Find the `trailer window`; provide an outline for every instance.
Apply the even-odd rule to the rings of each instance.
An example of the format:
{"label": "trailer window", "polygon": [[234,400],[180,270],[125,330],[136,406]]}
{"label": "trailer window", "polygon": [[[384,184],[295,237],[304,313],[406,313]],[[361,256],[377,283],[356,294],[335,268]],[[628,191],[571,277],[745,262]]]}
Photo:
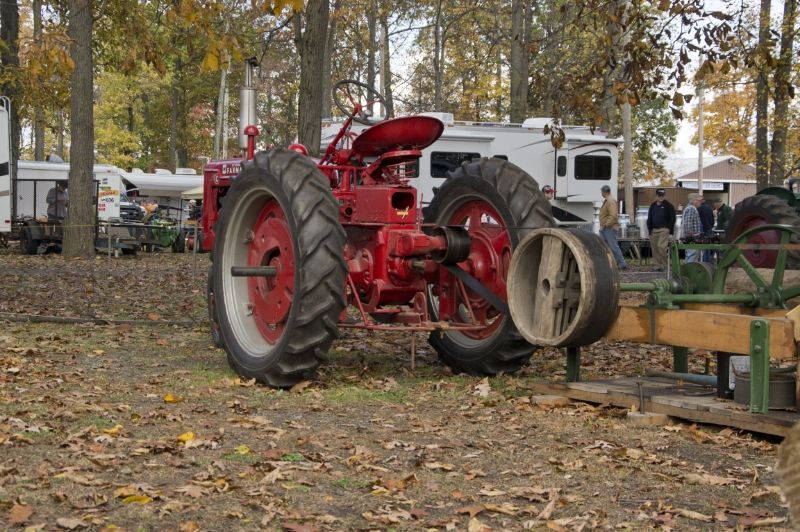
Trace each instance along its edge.
{"label": "trailer window", "polygon": [[557,175],[560,177],[564,177],[567,172],[567,160],[566,156],[558,156],[557,161]]}
{"label": "trailer window", "polygon": [[447,177],[448,173],[457,169],[463,162],[482,157],[479,153],[461,152],[431,152],[431,167],[430,169],[432,177]]}
{"label": "trailer window", "polygon": [[611,176],[612,158],[607,156],[582,155],[575,158],[575,179],[582,180],[608,180]]}

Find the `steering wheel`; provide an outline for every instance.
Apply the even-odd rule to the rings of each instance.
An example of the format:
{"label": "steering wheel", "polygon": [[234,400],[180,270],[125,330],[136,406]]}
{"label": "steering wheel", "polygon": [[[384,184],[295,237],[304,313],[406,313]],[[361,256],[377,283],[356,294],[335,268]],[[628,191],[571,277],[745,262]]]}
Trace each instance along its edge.
{"label": "steering wheel", "polygon": [[386,105],[384,97],[373,88],[364,83],[354,80],[343,80],[336,83],[332,92],[333,101],[343,114],[360,124],[371,125],[386,119],[386,114],[375,116],[374,112],[375,106],[379,104],[385,113]]}

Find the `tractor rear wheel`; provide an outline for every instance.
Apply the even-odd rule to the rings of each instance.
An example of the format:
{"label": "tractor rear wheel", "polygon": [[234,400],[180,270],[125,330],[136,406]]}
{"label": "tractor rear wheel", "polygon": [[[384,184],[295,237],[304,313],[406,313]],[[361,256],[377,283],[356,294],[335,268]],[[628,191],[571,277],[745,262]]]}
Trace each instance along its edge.
{"label": "tractor rear wheel", "polygon": [[[795,208],[779,197],[761,194],[757,194],[746,198],[737,204],[729,224],[725,242],[731,243],[743,232],[754,227],[769,224],[777,224],[793,226],[800,228],[800,216]],[[778,254],[778,250],[746,250],[743,254],[748,261],[756,268],[774,268]],[[763,231],[755,234],[748,240],[748,244],[778,244],[780,240],[780,231]],[[787,269],[800,269],[800,252],[789,250],[787,254]],[[791,242],[800,244],[800,238],[793,236]]]}
{"label": "tractor rear wheel", "polygon": [[[226,195],[218,226],[213,265],[213,293],[222,341],[232,368],[240,375],[276,387],[291,387],[319,366],[338,331],[338,318],[345,305],[344,286],[347,273],[343,256],[345,234],[338,220],[338,204],[330,191],[328,180],[310,159],[292,151],[260,152],[246,164]],[[274,274],[255,277],[232,276],[233,267],[272,267]]]}
{"label": "tractor rear wheel", "polygon": [[220,330],[219,320],[216,305],[216,299],[214,295],[213,267],[210,267],[208,272],[207,291],[207,302],[208,316],[210,327],[211,338],[215,347],[223,348],[224,346]]}
{"label": "tractor rear wheel", "polygon": [[[471,238],[470,258],[456,265],[477,280],[503,302],[507,302],[506,281],[513,250],[527,233],[537,228],[554,226],[550,205],[532,178],[520,168],[503,160],[485,158],[464,164],[453,173],[436,193],[425,213],[425,223],[465,226]],[[479,330],[461,331],[434,331],[428,341],[438,353],[440,359],[454,370],[475,375],[491,375],[516,371],[527,362],[535,348],[521,337],[509,315],[504,314],[480,295],[463,285],[449,273],[443,270],[438,284],[431,286],[431,315],[440,320],[440,305],[445,304],[455,311],[453,320],[463,324],[477,322],[485,327]]]}

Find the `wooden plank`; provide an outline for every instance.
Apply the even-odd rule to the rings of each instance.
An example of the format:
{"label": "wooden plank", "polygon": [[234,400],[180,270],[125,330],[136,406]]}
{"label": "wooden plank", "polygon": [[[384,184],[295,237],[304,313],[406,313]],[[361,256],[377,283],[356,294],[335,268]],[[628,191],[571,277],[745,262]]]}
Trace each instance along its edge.
{"label": "wooden plank", "polygon": [[689,310],[729,314],[734,314],[752,316],[770,317],[781,318],[787,315],[787,309],[755,307],[748,307],[737,305],[733,305],[714,303],[682,303],[681,308],[685,310]]}
{"label": "wooden plank", "polygon": [[558,275],[562,268],[563,264],[564,244],[562,240],[551,235],[544,235],[542,242],[542,259],[539,266],[533,316],[533,336],[549,338],[560,335],[561,331],[556,331],[556,325],[561,323],[561,314],[564,310],[562,304],[558,309],[556,303],[563,295],[563,288],[557,288]]}
{"label": "wooden plank", "polygon": [[[741,405],[708,397],[695,397],[663,394],[645,398],[645,411],[663,414],[687,420],[737,428],[754,432],[785,437],[789,430],[800,418],[798,413],[779,411],[772,411],[768,414],[752,414],[745,410],[741,410]],[[536,393],[559,394],[572,399],[599,404],[611,404],[619,407],[630,408],[639,406],[638,391],[634,385],[625,393],[593,393],[587,383],[533,383],[531,387]],[[653,383],[644,381],[648,386]]]}
{"label": "wooden plank", "polygon": [[[620,303],[620,314],[615,323],[606,334],[607,339],[695,348],[749,355],[751,317],[742,315],[686,310],[653,309]],[[795,323],[789,318],[762,317],[770,323],[770,342],[769,351],[772,359],[783,359],[796,357],[795,336]]]}

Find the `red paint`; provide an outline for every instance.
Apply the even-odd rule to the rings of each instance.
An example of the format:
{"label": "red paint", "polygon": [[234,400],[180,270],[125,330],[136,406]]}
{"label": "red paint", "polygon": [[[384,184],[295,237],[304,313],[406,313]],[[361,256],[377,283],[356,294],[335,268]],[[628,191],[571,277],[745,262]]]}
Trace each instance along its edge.
{"label": "red paint", "polygon": [[[339,204],[339,220],[347,235],[344,257],[349,272],[346,293],[348,304],[358,308],[362,318],[359,326],[374,329],[387,328],[372,321],[374,316],[407,330],[456,329],[473,338],[484,338],[494,333],[504,318],[493,308],[455,279],[433,260],[433,256],[447,247],[444,237],[428,235],[422,228],[416,189],[408,185],[424,148],[440,137],[444,127],[439,120],[429,117],[407,117],[382,122],[357,135],[348,129],[352,120],[348,119],[317,165],[328,180],[333,194]],[[253,240],[249,245],[248,266],[267,265],[277,267],[278,273],[273,277],[247,279],[250,304],[262,335],[272,343],[281,336],[294,296],[294,257],[293,240],[286,216],[277,201],[271,199],[264,206],[253,229]],[[505,277],[511,257],[511,246],[508,234],[499,224],[500,218],[492,206],[482,201],[468,200],[450,216],[450,224],[467,226],[472,242],[470,256],[459,265],[505,301],[506,297]],[[213,227],[219,217],[220,202],[238,171],[241,160],[211,162],[204,170],[204,249],[212,250],[215,238]],[[427,299],[429,284],[439,299],[439,322],[430,322]],[[341,140],[349,140],[350,149],[337,149]],[[303,154],[303,145],[293,144],[288,148]],[[365,164],[364,157],[376,158]],[[251,157],[249,141],[247,157]]]}

